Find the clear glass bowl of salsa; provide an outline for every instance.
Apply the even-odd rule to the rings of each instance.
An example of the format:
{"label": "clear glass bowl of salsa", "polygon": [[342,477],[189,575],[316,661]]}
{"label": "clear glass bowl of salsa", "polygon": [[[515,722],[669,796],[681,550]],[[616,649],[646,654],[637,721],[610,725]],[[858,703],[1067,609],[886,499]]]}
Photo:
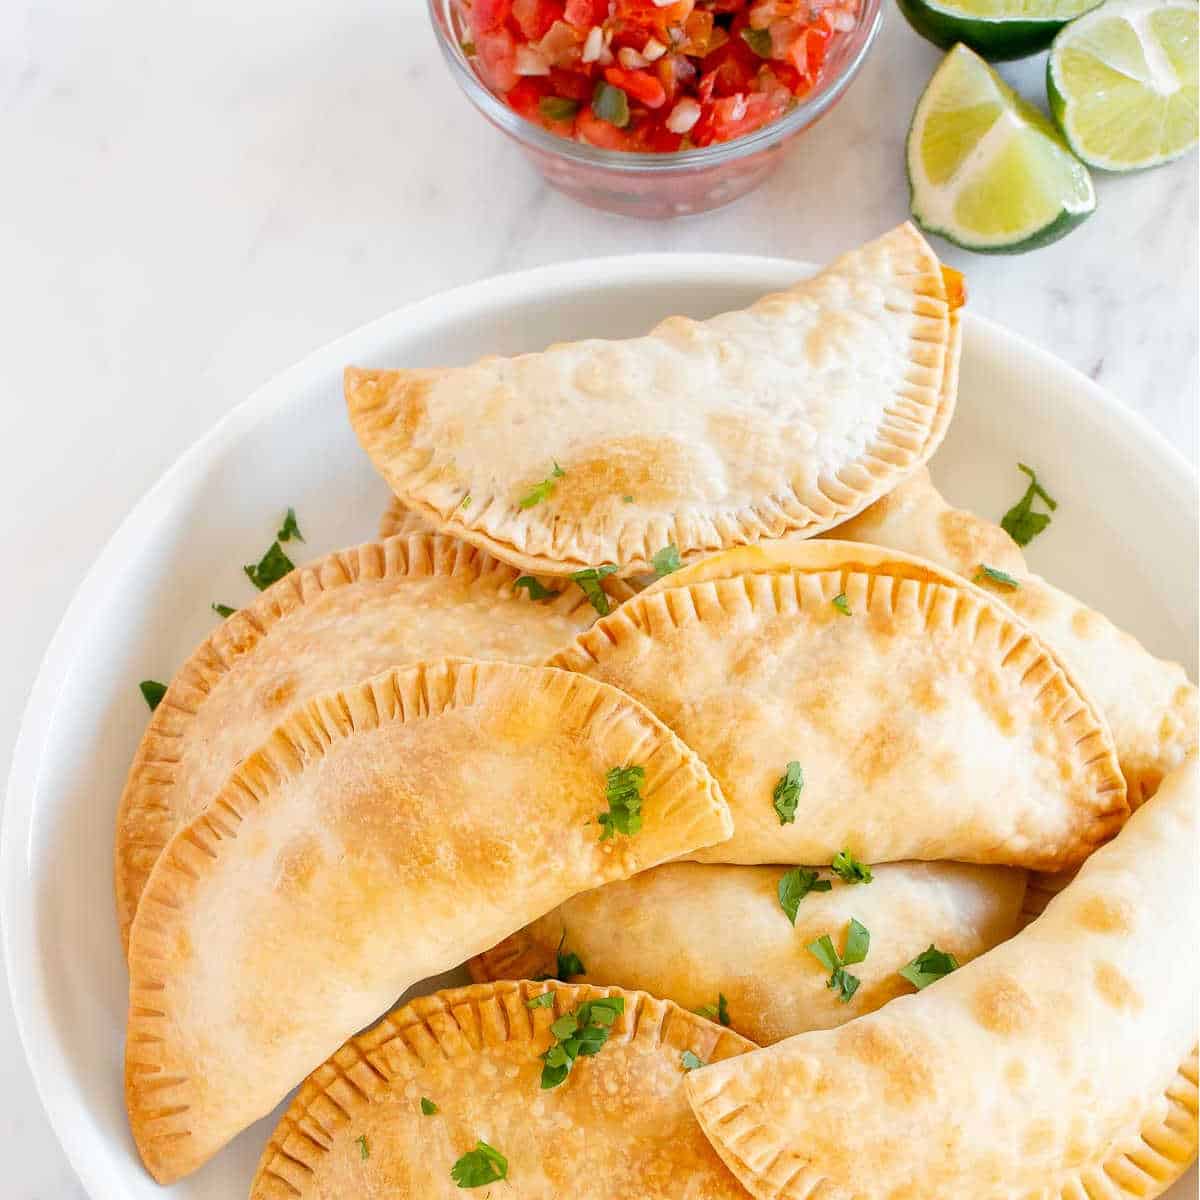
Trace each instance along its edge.
{"label": "clear glass bowl of salsa", "polygon": [[519,145],[550,185],[593,207],[636,217],[665,218],[702,212],[727,204],[755,188],[778,163],[785,144],[824,115],[841,97],[865,59],[881,21],[880,0],[429,0],[431,17],[450,71],[477,110]]}

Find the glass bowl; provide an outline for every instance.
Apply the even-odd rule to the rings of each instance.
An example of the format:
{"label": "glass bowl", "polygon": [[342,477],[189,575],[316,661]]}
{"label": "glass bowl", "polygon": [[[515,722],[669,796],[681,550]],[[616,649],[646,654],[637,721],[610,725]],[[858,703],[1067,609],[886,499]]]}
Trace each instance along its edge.
{"label": "glass bowl", "polygon": [[517,144],[550,185],[589,206],[624,215],[645,218],[666,218],[704,212],[726,204],[750,192],[776,167],[786,144],[825,114],[844,93],[864,61],[881,23],[881,0],[862,0],[857,25],[838,38],[827,55],[818,85],[784,116],[753,132],[731,141],[672,153],[640,153],[602,149],[553,134],[516,113],[485,84],[460,47],[461,30],[452,0],[428,0],[430,15],[443,54],[455,80],[478,111]]}

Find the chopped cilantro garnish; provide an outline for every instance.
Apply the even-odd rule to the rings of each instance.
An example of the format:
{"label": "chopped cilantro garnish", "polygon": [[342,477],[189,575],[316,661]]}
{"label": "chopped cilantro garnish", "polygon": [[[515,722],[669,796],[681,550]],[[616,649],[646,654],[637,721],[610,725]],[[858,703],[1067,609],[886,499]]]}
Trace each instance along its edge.
{"label": "chopped cilantro garnish", "polygon": [[852,917],[847,930],[844,952],[839,955],[829,935],[824,934],[806,947],[830,973],[826,986],[835,992],[842,1003],[848,1003],[859,987],[860,981],[857,977],[845,970],[846,966],[864,961],[869,950],[870,936],[866,928]]}
{"label": "chopped cilantro garnish", "polygon": [[421,1097],[420,1102],[420,1109],[423,1115],[429,1116],[436,1115],[439,1111],[438,1105],[427,1097]]}
{"label": "chopped cilantro garnish", "polygon": [[555,461],[551,474],[533,487],[527,494],[520,499],[519,504],[522,509],[527,509],[533,507],[547,499],[554,491],[557,479],[564,477],[565,473]]}
{"label": "chopped cilantro garnish", "polygon": [[785,774],[781,776],[773,791],[773,802],[781,824],[794,823],[800,794],[804,786],[803,769],[798,761],[790,761],[786,767]]}
{"label": "chopped cilantro garnish", "polygon": [[843,591],[833,598],[832,603],[833,607],[846,616],[851,616],[852,612],[847,597]]}
{"label": "chopped cilantro garnish", "polygon": [[258,590],[264,590],[284,577],[294,569],[294,564],[283,551],[277,539],[257,564],[249,564],[243,568],[246,575]]}
{"label": "chopped cilantro garnish", "polygon": [[558,121],[571,119],[576,115],[579,105],[577,100],[556,96],[546,96],[539,99],[539,110],[542,116],[549,120]]}
{"label": "chopped cilantro garnish", "polygon": [[593,95],[591,107],[594,114],[597,118],[608,122],[618,128],[623,128],[629,124],[630,114],[627,95],[624,91],[602,80],[597,83]]}
{"label": "chopped cilantro garnish", "polygon": [[355,1139],[356,1143],[359,1147],[361,1159],[366,1160],[369,1158],[370,1154],[367,1138],[365,1134]]}
{"label": "chopped cilantro garnish", "polygon": [[642,798],[640,791],[645,775],[644,767],[636,765],[612,768],[606,773],[606,797],[610,811],[599,814],[598,819],[603,829],[599,840],[605,840],[617,832],[628,835],[637,834],[643,826],[641,812]]}
{"label": "chopped cilantro garnish", "polygon": [[486,1142],[478,1140],[475,1148],[458,1159],[451,1168],[451,1178],[460,1189],[473,1189],[507,1179],[508,1160]]}
{"label": "chopped cilantro garnish", "polygon": [[554,975],[545,974],[534,976],[533,981],[538,982],[551,979],[556,979],[564,982],[572,977],[585,974],[587,970],[580,957],[576,953],[563,950],[567,933],[564,927],[556,952],[556,971]]}
{"label": "chopped cilantro garnish", "polygon": [[140,690],[151,712],[157,708],[167,690],[167,685],[154,680],[142,680],[139,685]]}
{"label": "chopped cilantro garnish", "polygon": [[727,999],[723,993],[719,993],[717,1005],[705,1005],[695,1010],[697,1014],[711,1020],[717,1021],[724,1026],[730,1026],[730,1020]]}
{"label": "chopped cilantro garnish", "polygon": [[918,955],[898,972],[901,976],[920,990],[957,969],[959,964],[954,955],[937,949],[932,943],[927,950]]}
{"label": "chopped cilantro garnish", "polygon": [[527,1000],[526,1005],[527,1009],[549,1008],[553,1007],[554,1001],[554,991],[547,991]]}
{"label": "chopped cilantro garnish", "polygon": [[778,886],[778,895],[780,904],[792,925],[795,925],[799,904],[809,892],[829,892],[832,887],[831,881],[820,879],[816,870],[800,867],[786,872],[780,879]]}
{"label": "chopped cilantro garnish", "polygon": [[870,866],[857,860],[851,850],[842,850],[836,854],[831,864],[831,869],[844,881],[849,884],[869,884],[874,877]]}
{"label": "chopped cilantro garnish", "polygon": [[223,618],[227,618],[231,616],[237,611],[234,607],[214,602],[211,606],[213,611]]}
{"label": "chopped cilantro garnish", "polygon": [[699,1058],[695,1053],[690,1050],[685,1050],[681,1056],[681,1065],[684,1070],[689,1072],[696,1069],[707,1065],[705,1061]]}
{"label": "chopped cilantro garnish", "polygon": [[468,509],[473,502],[472,494],[467,493],[461,502],[459,507],[464,510]]}
{"label": "chopped cilantro garnish", "polygon": [[631,495],[623,495],[622,499],[624,503],[633,503],[635,498]]}
{"label": "chopped cilantro garnish", "polygon": [[624,999],[620,997],[604,997],[581,1004],[577,1009],[558,1018],[549,1028],[556,1041],[541,1057],[544,1064],[541,1077],[541,1089],[548,1090],[561,1084],[569,1074],[577,1057],[595,1055],[608,1040],[611,1025],[624,1010]]}
{"label": "chopped cilantro garnish", "polygon": [[1049,514],[1033,511],[1034,498],[1041,498],[1052,512],[1056,510],[1058,504],[1039,483],[1035,471],[1023,463],[1018,463],[1018,468],[1029,477],[1030,482],[1020,501],[1006,512],[1001,522],[1001,526],[1019,546],[1025,546],[1049,525],[1051,518]]}
{"label": "chopped cilantro garnish", "polygon": [[975,582],[981,582],[990,581],[1009,589],[1016,589],[1020,587],[1020,582],[1008,573],[981,563],[975,575]]}
{"label": "chopped cilantro garnish", "polygon": [[282,525],[276,535],[277,541],[281,543],[294,539],[304,542],[305,540],[299,528],[294,509],[289,507]]}
{"label": "chopped cilantro garnish", "polygon": [[526,575],[518,578],[515,583],[515,587],[526,589],[532,601],[543,601],[559,595],[559,591],[546,588],[539,580],[532,576]]}
{"label": "chopped cilantro garnish", "polygon": [[761,58],[768,59],[772,57],[772,38],[769,29],[754,29],[747,27],[740,30],[740,36],[754,53]]}
{"label": "chopped cilantro garnish", "polygon": [[652,558],[652,566],[657,576],[661,578],[680,569],[682,565],[677,547],[673,544],[669,544],[655,553]]}
{"label": "chopped cilantro garnish", "polygon": [[602,566],[585,568],[571,574],[570,578],[579,586],[600,616],[606,616],[610,611],[609,598],[601,585],[600,581],[617,570],[616,564],[607,564]]}

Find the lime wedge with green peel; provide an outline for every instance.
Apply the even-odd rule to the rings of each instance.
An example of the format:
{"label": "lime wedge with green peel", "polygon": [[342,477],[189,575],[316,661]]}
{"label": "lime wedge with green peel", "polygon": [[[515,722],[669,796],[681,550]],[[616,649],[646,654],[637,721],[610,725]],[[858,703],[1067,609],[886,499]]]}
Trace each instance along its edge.
{"label": "lime wedge with green peel", "polygon": [[1056,38],[1047,65],[1047,89],[1053,113],[1075,153],[1088,164],[1108,171],[1129,171],[1158,165],[1177,157],[1196,146],[1198,138],[1198,7],[1194,0],[1113,0],[1065,28]]}
{"label": "lime wedge with green peel", "polygon": [[970,250],[1014,254],[1060,239],[1095,210],[1095,194],[1087,169],[1072,155],[1049,117],[1014,93],[985,61],[961,44],[948,53],[920,98],[908,133],[907,162],[912,214],[921,227]]}
{"label": "lime wedge with green peel", "polygon": [[922,36],[940,47],[948,49],[961,42],[991,60],[1022,58],[1047,47],[1064,24],[1095,7],[1099,0],[898,0],[899,7],[911,26]]}

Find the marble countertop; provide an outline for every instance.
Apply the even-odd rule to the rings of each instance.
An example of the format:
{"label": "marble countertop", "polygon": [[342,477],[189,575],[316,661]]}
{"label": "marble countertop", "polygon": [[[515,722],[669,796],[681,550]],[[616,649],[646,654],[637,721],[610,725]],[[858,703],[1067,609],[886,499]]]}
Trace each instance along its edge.
{"label": "marble countertop", "polygon": [[[0,549],[8,583],[0,597],[0,778],[5,776],[21,710],[44,649],[82,573],[125,513],[179,453],[258,384],[320,344],[407,301],[483,276],[572,257],[656,250],[721,250],[822,261],[904,219],[907,199],[901,152],[910,112],[939,55],[911,33],[889,2],[880,42],[840,108],[802,139],[764,189],[724,211],[668,224],[641,223],[590,211],[547,189],[513,149],[470,109],[442,67],[420,0],[262,0],[175,7],[144,0],[89,5],[79,0],[12,0],[0,10],[0,329]],[[1016,258],[945,254],[969,276],[972,308],[1025,335],[1107,386],[1195,463],[1197,407],[1197,173],[1195,156],[1142,177],[1098,179],[1099,210],[1079,231],[1049,249]],[[82,1195],[34,1097],[4,992],[0,989],[0,1143],[7,1147],[4,1192],[18,1200],[81,1200]],[[1042,58],[1003,69],[1028,95],[1042,101]]]}

